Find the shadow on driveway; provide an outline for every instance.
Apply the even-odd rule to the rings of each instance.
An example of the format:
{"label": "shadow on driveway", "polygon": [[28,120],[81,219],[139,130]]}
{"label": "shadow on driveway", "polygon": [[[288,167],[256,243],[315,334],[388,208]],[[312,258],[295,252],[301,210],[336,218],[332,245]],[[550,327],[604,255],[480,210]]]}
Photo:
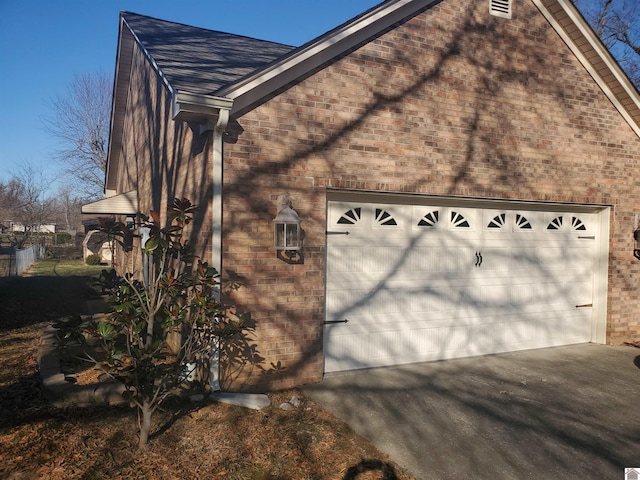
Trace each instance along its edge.
{"label": "shadow on driveway", "polygon": [[306,387],[304,393],[340,418],[420,479],[553,479],[558,480],[623,478],[625,467],[640,465],[640,377],[638,348],[596,345],[578,345],[489,356],[329,375],[322,383]]}

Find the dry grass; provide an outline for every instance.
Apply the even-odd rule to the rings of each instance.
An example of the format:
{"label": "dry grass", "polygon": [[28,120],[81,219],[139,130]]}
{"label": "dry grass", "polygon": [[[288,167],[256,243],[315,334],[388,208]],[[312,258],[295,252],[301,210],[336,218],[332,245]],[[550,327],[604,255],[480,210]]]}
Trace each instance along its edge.
{"label": "dry grass", "polygon": [[[97,479],[116,478],[139,479],[348,479],[367,480],[390,479],[412,479],[402,469],[318,405],[307,399],[298,390],[270,394],[272,406],[259,412],[225,404],[205,403],[170,403],[156,417],[155,432],[147,448],[141,451],[136,448],[135,410],[111,407],[52,409],[43,397],[37,372],[36,355],[40,334],[49,322],[33,322],[31,316],[26,325],[19,327],[15,318],[0,328],[0,358],[4,359],[0,379],[0,479]],[[303,401],[300,407],[285,411],[277,407],[295,395]]]}

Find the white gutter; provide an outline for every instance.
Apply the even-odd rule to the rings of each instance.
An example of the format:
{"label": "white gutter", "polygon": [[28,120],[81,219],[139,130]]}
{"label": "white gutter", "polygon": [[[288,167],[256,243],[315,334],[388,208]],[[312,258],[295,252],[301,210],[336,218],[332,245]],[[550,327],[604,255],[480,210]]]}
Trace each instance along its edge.
{"label": "white gutter", "polygon": [[[222,273],[222,195],[223,183],[222,179],[223,171],[223,136],[228,123],[232,102],[230,102],[227,108],[219,108],[217,121],[213,129],[212,175],[212,230],[211,245],[212,251],[211,262],[211,266],[216,269],[220,277]],[[212,392],[217,392],[221,390],[219,379],[219,362],[220,358],[218,342],[211,351],[210,362],[209,381]],[[220,292],[218,289],[216,300],[220,300]]]}
{"label": "white gutter", "polygon": [[[198,128],[194,130],[194,134],[201,135],[209,131],[213,131],[212,146],[212,197],[211,201],[212,213],[211,255],[210,264],[221,276],[222,268],[222,207],[223,143],[224,133],[229,121],[233,100],[217,96],[203,95],[180,91],[172,91],[172,120],[177,121],[187,121]],[[220,366],[220,344],[216,342],[210,354],[209,371],[209,381],[212,392],[217,392],[221,391],[219,370]],[[216,300],[220,300],[221,294],[220,289],[215,293]]]}
{"label": "white gutter", "polygon": [[[234,101],[223,97],[196,94],[180,91],[172,91],[172,118],[175,120],[189,120],[206,117],[207,118],[217,117],[220,112],[231,110]],[[226,128],[226,121],[223,128]],[[220,120],[218,117],[218,124]]]}

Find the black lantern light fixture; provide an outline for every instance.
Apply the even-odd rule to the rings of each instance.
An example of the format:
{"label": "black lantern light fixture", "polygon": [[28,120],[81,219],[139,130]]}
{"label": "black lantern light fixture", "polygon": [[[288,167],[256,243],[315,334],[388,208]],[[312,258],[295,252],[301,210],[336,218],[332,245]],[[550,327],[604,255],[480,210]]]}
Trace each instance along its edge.
{"label": "black lantern light fixture", "polygon": [[275,247],[279,257],[284,253],[290,261],[299,256],[299,252],[302,247],[302,231],[300,227],[300,219],[296,211],[292,208],[289,194],[284,194],[278,196],[277,204],[278,212],[273,221],[274,225],[274,237]]}
{"label": "black lantern light fixture", "polygon": [[634,230],[633,234],[634,240],[634,249],[633,251],[634,257],[640,260],[640,213],[636,213],[634,216]]}

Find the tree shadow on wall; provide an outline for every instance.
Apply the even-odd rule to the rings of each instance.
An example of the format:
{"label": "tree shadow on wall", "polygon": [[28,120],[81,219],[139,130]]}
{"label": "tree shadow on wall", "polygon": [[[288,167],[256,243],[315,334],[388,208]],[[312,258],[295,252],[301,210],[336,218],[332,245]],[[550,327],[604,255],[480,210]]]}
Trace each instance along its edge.
{"label": "tree shadow on wall", "polygon": [[264,367],[265,357],[259,352],[255,337],[256,323],[248,311],[241,314],[232,314],[233,319],[240,327],[221,337],[219,345],[219,372],[222,391],[229,391],[239,389],[243,391],[252,386],[255,382],[248,383],[249,378],[259,379],[257,383],[262,383],[263,379],[267,379],[284,370],[282,366],[273,364],[269,368]]}
{"label": "tree shadow on wall", "polygon": [[[230,329],[225,335],[224,329],[219,341],[219,373],[222,391],[230,391],[236,389],[245,390],[268,382],[278,375],[283,373],[285,369],[280,362],[276,364],[272,363],[269,367],[264,367],[265,357],[260,353],[256,340],[256,322],[250,311],[238,309],[233,305],[227,311],[226,315],[228,320],[238,327]],[[222,294],[228,296],[231,292],[247,286],[248,280],[243,276],[228,270],[221,284]],[[250,385],[249,378],[254,378]]]}

